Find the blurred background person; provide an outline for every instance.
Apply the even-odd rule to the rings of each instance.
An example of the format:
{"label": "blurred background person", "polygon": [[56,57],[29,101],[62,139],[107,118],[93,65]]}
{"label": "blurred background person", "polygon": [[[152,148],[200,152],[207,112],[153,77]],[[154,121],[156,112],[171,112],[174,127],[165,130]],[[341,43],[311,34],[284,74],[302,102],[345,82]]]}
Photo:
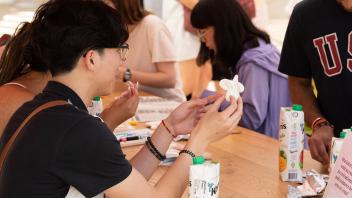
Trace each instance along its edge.
{"label": "blurred background person", "polygon": [[191,21],[193,26],[199,29],[199,36],[202,41],[200,50],[197,61],[200,66],[209,59],[225,77],[231,79],[237,74],[240,82],[244,85],[245,90],[242,94],[244,105],[244,112],[239,125],[265,134],[272,137],[277,138],[278,134],[280,107],[290,106],[290,102],[289,98],[287,76],[278,71],[278,67],[280,55],[276,47],[271,44],[269,35],[254,26],[249,17],[237,2],[232,0],[202,0],[192,9]]}
{"label": "blurred background person", "polygon": [[[352,50],[352,36],[351,32],[352,22],[352,0],[312,0],[310,1],[303,1],[297,4],[294,9],[287,28],[282,53],[280,64],[280,71],[288,75],[290,93],[293,103],[302,104],[305,115],[305,121],[312,130],[312,134],[308,141],[312,157],[316,160],[324,164],[328,164],[331,145],[331,140],[333,136],[338,137],[342,129],[350,128],[352,121],[350,114],[352,106],[349,100],[352,96],[351,92],[352,88],[350,82],[352,75],[352,64],[351,60]],[[312,84],[313,79],[316,86],[316,90]],[[315,23],[320,20],[323,23]]]}
{"label": "blurred background person", "polygon": [[172,36],[162,20],[156,16],[145,10],[142,7],[139,0],[105,0],[106,3],[120,12],[128,25],[128,30],[130,34],[127,42],[130,48],[127,60],[124,64],[126,66],[120,70],[121,75],[120,78],[125,81],[139,82],[141,90],[151,93],[157,96],[177,101],[185,101],[185,96],[182,90],[182,84],[180,79],[179,70],[176,61],[176,52],[174,42]]}

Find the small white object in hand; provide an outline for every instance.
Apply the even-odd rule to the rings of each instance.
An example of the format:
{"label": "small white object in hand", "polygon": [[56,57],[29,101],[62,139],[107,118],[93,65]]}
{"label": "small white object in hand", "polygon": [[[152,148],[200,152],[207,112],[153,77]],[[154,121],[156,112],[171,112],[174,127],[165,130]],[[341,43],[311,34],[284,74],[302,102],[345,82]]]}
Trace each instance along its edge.
{"label": "small white object in hand", "polygon": [[237,101],[240,95],[244,90],[244,88],[243,84],[238,81],[238,75],[234,75],[236,76],[232,79],[234,80],[224,79],[222,79],[219,84],[222,89],[226,91],[226,100],[229,101],[230,101],[230,96],[233,96],[236,101]]}

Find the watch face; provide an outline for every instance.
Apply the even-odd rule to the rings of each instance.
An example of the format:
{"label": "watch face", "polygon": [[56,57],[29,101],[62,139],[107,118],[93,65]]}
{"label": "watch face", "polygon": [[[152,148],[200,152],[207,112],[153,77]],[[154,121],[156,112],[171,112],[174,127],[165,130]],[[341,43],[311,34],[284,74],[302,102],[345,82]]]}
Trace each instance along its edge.
{"label": "watch face", "polygon": [[126,82],[130,80],[132,76],[132,74],[130,70],[131,69],[126,69],[123,76],[123,81]]}

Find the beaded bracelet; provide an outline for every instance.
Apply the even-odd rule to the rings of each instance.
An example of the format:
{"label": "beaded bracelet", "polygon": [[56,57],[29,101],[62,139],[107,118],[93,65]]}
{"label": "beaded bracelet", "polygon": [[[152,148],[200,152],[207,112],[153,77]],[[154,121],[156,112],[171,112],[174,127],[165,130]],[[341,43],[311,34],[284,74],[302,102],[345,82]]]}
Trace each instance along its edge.
{"label": "beaded bracelet", "polygon": [[159,160],[161,161],[166,159],[166,156],[161,154],[157,149],[152,142],[150,137],[147,137],[146,145],[151,153]]}
{"label": "beaded bracelet", "polygon": [[184,149],[180,151],[179,154],[179,155],[183,153],[185,153],[191,156],[192,158],[193,164],[202,164],[206,161],[205,160],[203,156],[196,156],[192,151],[185,149]]}
{"label": "beaded bracelet", "polygon": [[179,154],[179,155],[183,153],[185,153],[189,155],[193,158],[196,157],[194,153],[191,151],[184,149],[180,151]]}

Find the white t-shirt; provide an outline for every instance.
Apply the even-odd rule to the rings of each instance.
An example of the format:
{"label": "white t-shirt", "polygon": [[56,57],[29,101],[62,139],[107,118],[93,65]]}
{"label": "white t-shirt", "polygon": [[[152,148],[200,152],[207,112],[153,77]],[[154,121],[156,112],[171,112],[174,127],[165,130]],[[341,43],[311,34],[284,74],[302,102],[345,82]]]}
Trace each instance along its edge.
{"label": "white t-shirt", "polygon": [[200,42],[199,38],[195,35],[189,32],[185,31],[184,26],[184,12],[182,4],[177,0],[168,0],[163,2],[162,7],[162,18],[174,38],[176,45],[177,61],[184,61],[194,59],[197,57],[200,47]]}
{"label": "white t-shirt", "polygon": [[[125,66],[132,69],[132,75],[134,70],[145,72],[157,72],[156,63],[163,62],[176,61],[176,52],[175,47],[172,36],[167,28],[164,24],[161,19],[156,16],[150,14],[142,19],[142,20],[135,28],[130,34],[127,42],[130,47],[127,59],[125,63]],[[179,74],[179,70],[176,63],[176,83],[175,88],[158,88],[147,86],[141,84],[140,89],[151,93],[158,96],[169,99],[179,101],[185,101],[185,96],[182,90],[182,86]]]}

